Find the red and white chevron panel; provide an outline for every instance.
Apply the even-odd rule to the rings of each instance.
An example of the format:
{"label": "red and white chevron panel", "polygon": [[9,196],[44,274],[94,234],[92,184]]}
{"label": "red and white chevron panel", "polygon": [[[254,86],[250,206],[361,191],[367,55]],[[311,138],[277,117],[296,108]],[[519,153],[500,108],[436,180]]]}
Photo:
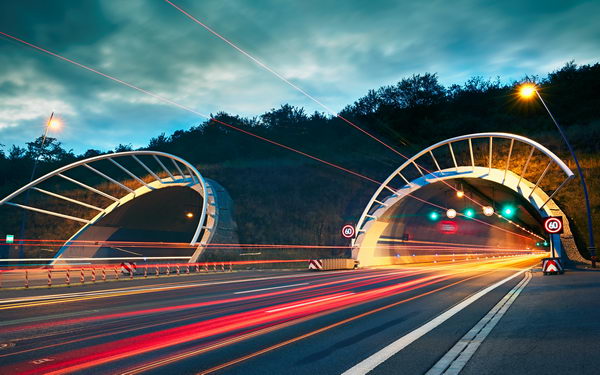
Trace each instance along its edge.
{"label": "red and white chevron panel", "polygon": [[558,258],[543,258],[542,270],[544,274],[552,274],[563,273],[563,268]]}
{"label": "red and white chevron panel", "polygon": [[321,270],[323,269],[323,265],[322,260],[318,259],[313,259],[309,260],[309,265],[308,269],[311,270]]}
{"label": "red and white chevron panel", "polygon": [[135,275],[137,267],[135,263],[133,262],[122,262],[121,265],[121,269],[122,273],[127,274],[134,273]]}

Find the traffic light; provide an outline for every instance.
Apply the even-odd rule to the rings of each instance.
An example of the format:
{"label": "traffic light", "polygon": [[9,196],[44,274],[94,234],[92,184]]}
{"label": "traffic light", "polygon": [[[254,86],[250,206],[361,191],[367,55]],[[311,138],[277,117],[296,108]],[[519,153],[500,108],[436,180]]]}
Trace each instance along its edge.
{"label": "traffic light", "polygon": [[433,221],[437,221],[439,219],[440,215],[436,211],[432,211],[429,215],[429,219]]}
{"label": "traffic light", "polygon": [[504,206],[501,212],[502,212],[502,216],[509,218],[513,217],[516,212],[516,208],[514,206],[508,205],[506,206]]}
{"label": "traffic light", "polygon": [[471,208],[469,208],[464,211],[464,216],[468,218],[473,218],[475,215],[475,210]]}

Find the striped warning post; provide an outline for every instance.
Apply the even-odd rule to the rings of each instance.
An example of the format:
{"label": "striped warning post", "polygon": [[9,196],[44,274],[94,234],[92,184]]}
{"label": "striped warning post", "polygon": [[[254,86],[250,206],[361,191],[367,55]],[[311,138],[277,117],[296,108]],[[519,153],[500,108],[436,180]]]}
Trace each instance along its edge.
{"label": "striped warning post", "polygon": [[51,269],[48,269],[48,279],[47,286],[50,287],[52,286],[52,278]]}
{"label": "striped warning post", "polygon": [[313,259],[309,260],[309,265],[308,269],[311,270],[321,270],[323,269],[323,265],[322,260],[318,259]]}
{"label": "striped warning post", "polygon": [[65,278],[66,285],[70,285],[70,269],[67,268]]}

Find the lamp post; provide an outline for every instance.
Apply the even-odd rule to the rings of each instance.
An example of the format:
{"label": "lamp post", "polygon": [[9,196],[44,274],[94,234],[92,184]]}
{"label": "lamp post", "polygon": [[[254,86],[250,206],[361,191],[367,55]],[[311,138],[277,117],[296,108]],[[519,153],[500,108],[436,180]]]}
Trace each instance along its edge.
{"label": "lamp post", "polygon": [[537,86],[531,83],[526,83],[521,86],[519,90],[520,96],[526,99],[530,98],[536,95],[544,107],[557,128],[560,134],[567,146],[575,162],[578,173],[580,177],[584,195],[587,214],[587,222],[589,237],[589,245],[588,249],[591,257],[592,264],[592,268],[595,268],[596,264],[596,252],[593,229],[593,224],[591,214],[591,210],[588,191],[586,181],[575,153],[563,130],[549,109],[539,92]]}
{"label": "lamp post", "polygon": [[[56,119],[54,119],[54,112],[52,112],[45,126],[45,127],[39,151],[35,157],[33,166],[32,171],[29,182],[33,181],[36,171],[38,162],[40,157],[50,128],[55,128],[60,126],[60,122]],[[23,210],[22,219],[20,229],[20,238],[23,239],[25,234],[27,215],[27,210]],[[19,252],[18,257],[23,259],[24,255],[24,244],[22,240],[20,241]],[[25,204],[27,204],[29,199],[29,190],[27,190],[25,197]]]}

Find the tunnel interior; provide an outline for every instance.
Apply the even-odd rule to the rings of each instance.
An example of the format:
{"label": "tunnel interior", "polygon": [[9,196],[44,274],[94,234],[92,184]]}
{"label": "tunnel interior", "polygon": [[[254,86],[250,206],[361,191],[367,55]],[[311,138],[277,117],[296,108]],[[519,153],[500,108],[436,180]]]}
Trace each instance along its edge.
{"label": "tunnel interior", "polygon": [[[411,193],[416,197],[444,207],[453,208],[459,213],[455,218],[447,218],[446,211],[410,197],[406,197],[398,202],[379,218],[375,224],[382,228],[372,255],[376,257],[385,257],[398,258],[398,263],[402,263],[411,257],[425,257],[443,260],[461,254],[482,254],[491,253],[499,249],[513,249],[523,251],[530,249],[545,250],[541,240],[522,230],[517,225],[543,237],[540,214],[521,196],[504,186],[494,182],[475,178],[465,178],[447,181],[465,194],[462,198],[458,197],[456,191],[442,182],[438,182],[427,185]],[[511,220],[513,224],[494,215],[489,217],[484,215],[480,206],[473,202],[469,198],[484,205],[491,205],[496,212]],[[472,218],[462,216],[470,211]]]}
{"label": "tunnel interior", "polygon": [[193,248],[186,246],[192,239],[200,218],[204,198],[196,191],[188,187],[180,186],[174,186],[160,189],[144,194],[118,207],[81,232],[75,240],[84,241],[133,242],[132,244],[109,246],[85,246],[71,245],[62,253],[71,257],[113,257],[142,256],[146,257],[157,256],[188,256],[195,252]]}

